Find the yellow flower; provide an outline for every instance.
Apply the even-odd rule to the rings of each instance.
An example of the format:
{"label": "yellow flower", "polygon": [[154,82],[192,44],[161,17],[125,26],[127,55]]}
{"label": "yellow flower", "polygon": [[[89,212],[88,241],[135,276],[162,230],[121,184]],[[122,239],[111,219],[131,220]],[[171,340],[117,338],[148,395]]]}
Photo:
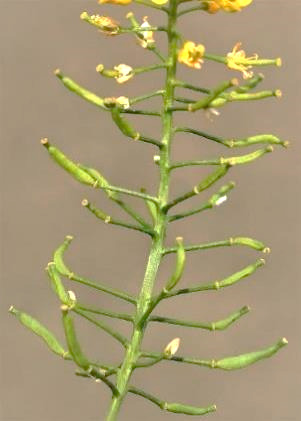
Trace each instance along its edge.
{"label": "yellow flower", "polygon": [[133,69],[131,66],[124,64],[119,64],[118,66],[114,66],[114,70],[117,71],[117,75],[115,77],[116,81],[121,84],[126,82],[132,78],[134,76]]}
{"label": "yellow flower", "polygon": [[247,6],[252,3],[253,0],[217,0],[217,1],[220,5],[221,8],[227,12],[234,12],[241,11],[241,9]]}
{"label": "yellow flower", "polygon": [[254,0],[203,0],[203,2],[205,6],[207,11],[212,14],[217,12],[221,9],[222,9],[227,12],[234,12],[241,11],[241,9],[249,5]]}
{"label": "yellow flower", "polygon": [[131,3],[132,0],[98,0],[98,3],[101,4],[107,3],[114,4],[122,5],[126,5],[130,3]]}
{"label": "yellow flower", "polygon": [[203,62],[202,58],[205,52],[205,47],[201,44],[196,45],[194,42],[190,41],[186,41],[183,46],[182,48],[178,53],[178,61],[181,63],[185,64],[190,67],[197,69],[200,69]]}
{"label": "yellow flower", "polygon": [[[155,43],[155,41],[153,37],[153,31],[145,30],[147,31],[141,31],[137,36],[138,41],[140,45],[144,48],[148,48],[149,47]],[[148,21],[148,17],[146,15],[143,19],[143,23],[141,24],[141,28],[149,29],[151,26]]]}
{"label": "yellow flower", "polygon": [[258,59],[258,55],[256,54],[250,57],[246,57],[246,54],[244,50],[240,50],[238,49],[242,46],[241,42],[237,42],[233,48],[232,52],[228,53],[227,56],[227,64],[228,68],[235,70],[241,71],[243,73],[243,77],[244,79],[248,79],[252,77],[254,73],[250,70],[253,66],[245,62],[249,60],[254,60]]}

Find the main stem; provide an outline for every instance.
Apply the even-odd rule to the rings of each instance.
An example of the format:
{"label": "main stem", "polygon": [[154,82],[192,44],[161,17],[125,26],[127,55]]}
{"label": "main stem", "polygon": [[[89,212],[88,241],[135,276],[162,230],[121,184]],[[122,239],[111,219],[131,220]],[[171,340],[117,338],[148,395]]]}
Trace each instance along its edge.
{"label": "main stem", "polygon": [[163,99],[162,121],[163,125],[162,136],[162,144],[160,154],[160,182],[158,194],[158,198],[160,203],[157,220],[154,227],[155,233],[153,239],[143,282],[141,290],[139,295],[132,336],[130,343],[127,348],[124,360],[118,372],[116,386],[120,395],[113,397],[106,421],[116,421],[122,403],[127,393],[129,381],[133,372],[134,366],[140,355],[140,349],[146,327],[147,321],[144,321],[144,314],[148,311],[152,297],[152,293],[158,270],[163,254],[167,223],[168,223],[166,213],[162,210],[168,201],[169,187],[169,175],[170,151],[173,132],[172,121],[173,123],[173,113],[171,109],[174,99],[174,92],[177,58],[177,34],[175,30],[177,17],[177,0],[171,0],[168,13],[168,52],[165,91]]}

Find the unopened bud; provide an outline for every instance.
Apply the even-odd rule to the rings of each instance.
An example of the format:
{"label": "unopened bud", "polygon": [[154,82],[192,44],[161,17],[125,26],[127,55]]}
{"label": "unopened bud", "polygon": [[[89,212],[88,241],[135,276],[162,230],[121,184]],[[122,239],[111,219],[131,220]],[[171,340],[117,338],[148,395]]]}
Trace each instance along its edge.
{"label": "unopened bud", "polygon": [[73,291],[69,290],[68,292],[67,290],[70,299],[71,301],[76,302],[77,300],[75,293]]}
{"label": "unopened bud", "polygon": [[218,206],[225,202],[227,200],[227,196],[225,195],[223,196],[222,196],[216,200],[215,205]]}
{"label": "unopened bud", "polygon": [[175,338],[168,344],[164,350],[164,354],[168,357],[173,357],[171,356],[175,355],[179,348],[180,344],[180,338]]}

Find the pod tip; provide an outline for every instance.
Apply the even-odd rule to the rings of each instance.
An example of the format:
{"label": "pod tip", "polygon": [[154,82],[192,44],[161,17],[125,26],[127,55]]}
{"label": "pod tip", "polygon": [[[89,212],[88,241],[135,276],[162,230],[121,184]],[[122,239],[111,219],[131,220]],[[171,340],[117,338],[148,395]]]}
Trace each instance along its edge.
{"label": "pod tip", "polygon": [[42,138],[40,141],[41,144],[45,146],[48,145],[49,141],[48,142],[48,138]]}

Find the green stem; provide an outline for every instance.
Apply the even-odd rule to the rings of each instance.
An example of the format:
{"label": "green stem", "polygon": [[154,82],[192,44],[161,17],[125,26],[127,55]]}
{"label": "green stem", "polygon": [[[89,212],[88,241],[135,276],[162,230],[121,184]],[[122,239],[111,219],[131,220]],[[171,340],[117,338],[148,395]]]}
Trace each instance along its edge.
{"label": "green stem", "polygon": [[140,350],[145,328],[144,316],[150,306],[152,298],[152,293],[158,270],[162,257],[166,228],[168,222],[166,214],[162,209],[168,203],[169,183],[169,172],[170,150],[171,142],[173,134],[172,124],[173,120],[173,114],[170,108],[172,106],[174,98],[174,81],[176,72],[177,54],[177,36],[175,32],[175,28],[177,16],[177,0],[171,0],[169,5],[168,18],[168,55],[166,75],[165,90],[163,96],[163,100],[162,121],[163,125],[162,136],[162,145],[160,149],[160,182],[157,200],[159,204],[157,219],[154,227],[155,235],[153,239],[146,269],[143,283],[137,303],[137,308],[132,336],[126,352],[124,360],[117,375],[117,380],[116,385],[119,395],[113,396],[106,421],[112,421],[116,420],[120,410],[121,405],[129,389],[129,382],[136,363],[140,356]]}
{"label": "green stem", "polygon": [[97,314],[112,318],[120,319],[121,320],[133,322],[133,318],[132,316],[128,314],[122,313],[113,312],[108,310],[97,308],[93,308],[78,304],[76,305],[77,309],[81,310],[85,312]]}
{"label": "green stem", "polygon": [[157,91],[143,95],[135,97],[130,100],[131,105],[135,103],[137,103],[157,96],[161,96],[164,92],[161,90],[159,90]]}
{"label": "green stem", "polygon": [[92,323],[93,324],[97,326],[106,332],[118,341],[125,347],[127,346],[128,342],[128,341],[123,335],[118,332],[117,332],[109,326],[104,323],[89,316],[82,311],[75,307],[73,310],[74,312]]}
{"label": "green stem", "polygon": [[73,273],[69,274],[69,279],[95,289],[111,295],[119,298],[123,300],[136,305],[136,301],[135,297],[128,294],[122,291],[117,290],[99,283],[94,282],[87,278],[81,277]]}
{"label": "green stem", "polygon": [[[259,251],[263,251],[264,253],[268,253],[268,249],[265,244],[257,240],[252,239],[247,237],[232,237],[226,240],[218,241],[207,243],[193,245],[189,246],[185,246],[185,251],[193,251],[209,249],[219,247],[225,247],[223,246],[229,247],[239,245],[243,245]],[[167,248],[162,251],[164,255],[177,252],[177,247],[170,247],[172,248]]]}
{"label": "green stem", "polygon": [[181,326],[188,327],[204,329],[212,331],[219,330],[224,330],[231,325],[241,317],[249,312],[250,308],[248,306],[244,306],[244,307],[237,311],[231,314],[225,319],[214,322],[205,323],[203,322],[196,322],[188,321],[160,316],[150,316],[149,321],[156,322]]}

